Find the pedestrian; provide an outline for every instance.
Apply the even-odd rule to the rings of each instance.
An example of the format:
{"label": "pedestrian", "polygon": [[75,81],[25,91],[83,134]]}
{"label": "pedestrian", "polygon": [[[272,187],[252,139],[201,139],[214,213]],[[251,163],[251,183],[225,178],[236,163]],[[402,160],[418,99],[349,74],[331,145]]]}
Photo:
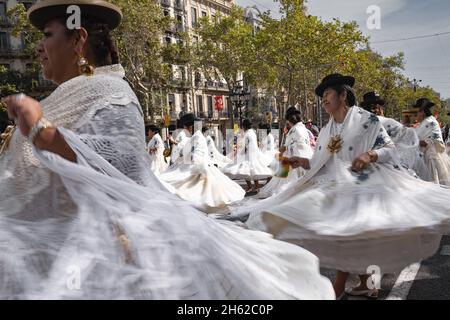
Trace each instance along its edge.
{"label": "pedestrian", "polygon": [[433,255],[439,247],[441,234],[450,231],[450,207],[446,205],[450,196],[450,191],[435,184],[411,177],[395,160],[396,149],[377,116],[356,106],[356,98],[352,88],[355,81],[354,77],[332,74],[325,77],[316,89],[316,94],[322,98],[323,109],[331,115],[328,124],[322,129],[318,138],[316,150],[311,160],[294,156],[290,161],[292,167],[303,167],[307,173],[288,189],[276,196],[242,208],[235,208],[233,214],[239,214],[244,210],[251,213],[247,222],[248,228],[267,231],[279,239],[300,245],[318,256],[322,267],[338,270],[334,282],[335,293],[338,298],[344,295],[349,273],[360,275],[361,283],[356,287],[347,289],[350,294],[376,298],[378,294],[377,286],[368,275],[374,270],[381,274],[398,272],[408,265]]}
{"label": "pedestrian", "polygon": [[435,104],[426,98],[419,98],[413,108],[418,108],[419,110],[417,119],[420,123],[416,130],[419,140],[420,150],[423,154],[426,164],[431,175],[431,178],[435,183],[450,186],[450,159],[445,150],[445,144],[442,136],[442,132],[439,123],[433,115],[431,109]]}

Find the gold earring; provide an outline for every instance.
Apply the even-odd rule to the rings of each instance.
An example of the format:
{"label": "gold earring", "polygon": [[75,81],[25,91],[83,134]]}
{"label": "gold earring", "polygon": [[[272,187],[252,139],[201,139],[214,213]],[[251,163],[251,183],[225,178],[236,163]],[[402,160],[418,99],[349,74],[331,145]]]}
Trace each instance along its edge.
{"label": "gold earring", "polygon": [[77,63],[78,64],[79,72],[82,75],[90,76],[94,74],[94,68],[91,66],[86,58],[80,55]]}

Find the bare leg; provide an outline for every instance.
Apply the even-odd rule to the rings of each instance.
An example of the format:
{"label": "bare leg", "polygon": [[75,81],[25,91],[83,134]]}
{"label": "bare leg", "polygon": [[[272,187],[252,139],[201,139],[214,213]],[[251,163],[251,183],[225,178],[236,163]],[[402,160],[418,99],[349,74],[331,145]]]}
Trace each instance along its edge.
{"label": "bare leg", "polygon": [[248,192],[252,190],[252,184],[250,180],[246,180],[247,185],[247,189],[244,191]]}
{"label": "bare leg", "polygon": [[345,290],[345,287],[349,274],[350,273],[341,271],[338,270],[336,274],[336,277],[334,281],[333,286],[336,296],[336,298],[338,298],[343,294]]}

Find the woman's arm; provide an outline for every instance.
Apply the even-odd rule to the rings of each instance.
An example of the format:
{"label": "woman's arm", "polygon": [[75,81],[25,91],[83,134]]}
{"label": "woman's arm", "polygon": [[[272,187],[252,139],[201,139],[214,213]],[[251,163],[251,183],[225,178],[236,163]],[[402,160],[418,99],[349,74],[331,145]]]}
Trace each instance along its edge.
{"label": "woman's arm", "polygon": [[7,105],[8,115],[11,119],[15,119],[17,125],[24,136],[28,137],[32,131],[38,130],[30,142],[34,144],[37,148],[55,153],[72,162],[76,162],[76,155],[55,127],[47,127],[40,129],[36,129],[39,122],[43,117],[42,109],[39,102],[22,94],[19,95],[9,96],[1,100]]}

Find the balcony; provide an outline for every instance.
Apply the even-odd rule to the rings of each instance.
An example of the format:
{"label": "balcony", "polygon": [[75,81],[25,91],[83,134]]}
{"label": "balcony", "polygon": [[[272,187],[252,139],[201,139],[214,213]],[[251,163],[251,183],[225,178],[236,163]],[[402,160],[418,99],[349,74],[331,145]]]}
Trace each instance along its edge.
{"label": "balcony", "polygon": [[224,91],[228,91],[228,87],[225,83],[214,81],[205,81],[204,84],[204,86],[206,89]]}
{"label": "balcony", "polygon": [[173,87],[183,89],[190,89],[192,85],[191,81],[185,79],[175,78],[173,80],[172,78],[170,82]]}
{"label": "balcony", "polygon": [[12,21],[6,16],[2,15],[1,17],[0,15],[0,25],[3,26],[12,26]]}

